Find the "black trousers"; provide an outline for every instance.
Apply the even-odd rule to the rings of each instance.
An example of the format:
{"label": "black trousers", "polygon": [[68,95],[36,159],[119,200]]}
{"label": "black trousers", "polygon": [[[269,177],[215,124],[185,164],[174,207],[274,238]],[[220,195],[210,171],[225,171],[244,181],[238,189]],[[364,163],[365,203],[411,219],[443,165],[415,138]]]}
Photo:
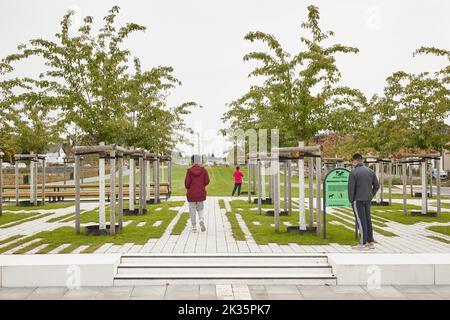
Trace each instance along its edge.
{"label": "black trousers", "polygon": [[240,196],[241,192],[241,185],[243,184],[239,183],[236,183],[235,182],[233,191],[232,194],[233,197],[237,189],[238,193],[238,196]]}
{"label": "black trousers", "polygon": [[362,244],[366,244],[374,241],[373,236],[373,231],[371,219],[371,201],[355,201],[352,203],[353,211],[354,211],[358,229],[359,229],[361,238],[360,243]]}

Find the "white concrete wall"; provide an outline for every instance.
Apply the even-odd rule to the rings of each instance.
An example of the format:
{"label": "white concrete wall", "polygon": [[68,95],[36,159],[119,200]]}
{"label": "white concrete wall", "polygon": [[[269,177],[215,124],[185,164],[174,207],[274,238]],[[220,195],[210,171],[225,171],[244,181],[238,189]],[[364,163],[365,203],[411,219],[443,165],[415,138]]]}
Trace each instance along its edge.
{"label": "white concrete wall", "polygon": [[369,285],[373,284],[388,285],[437,285],[450,284],[450,254],[441,253],[433,254],[378,254],[364,253],[356,254],[329,254],[328,259],[333,269],[333,273],[337,276],[337,285]]}
{"label": "white concrete wall", "polygon": [[34,287],[38,286],[47,287],[61,287],[88,286],[112,286],[114,277],[117,272],[117,267],[120,262],[121,254],[59,254],[55,255],[0,255],[0,279],[1,287]]}

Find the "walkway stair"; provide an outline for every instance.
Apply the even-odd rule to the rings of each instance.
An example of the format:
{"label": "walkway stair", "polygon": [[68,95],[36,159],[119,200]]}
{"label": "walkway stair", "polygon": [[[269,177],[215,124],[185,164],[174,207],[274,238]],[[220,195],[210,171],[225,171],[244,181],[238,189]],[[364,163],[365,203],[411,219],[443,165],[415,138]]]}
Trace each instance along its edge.
{"label": "walkway stair", "polygon": [[280,284],[316,285],[336,285],[336,279],[326,255],[304,254],[300,255],[276,254],[265,255],[257,254],[234,255],[206,254],[164,255],[154,254],[128,254],[123,255],[114,280],[114,285],[121,286],[149,285],[164,284],[227,284],[231,283],[254,284],[269,284],[273,283]]}

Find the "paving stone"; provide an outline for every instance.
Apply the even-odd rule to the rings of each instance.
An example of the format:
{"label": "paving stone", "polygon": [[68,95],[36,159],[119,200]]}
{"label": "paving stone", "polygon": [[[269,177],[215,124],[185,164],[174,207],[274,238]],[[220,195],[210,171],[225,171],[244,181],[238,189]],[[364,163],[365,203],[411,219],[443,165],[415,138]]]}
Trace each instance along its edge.
{"label": "paving stone", "polygon": [[155,285],[153,286],[138,286],[134,287],[132,292],[130,298],[141,298],[154,299],[158,299],[162,300],[164,297],[166,290],[166,286],[164,285]]}
{"label": "paving stone", "polygon": [[71,289],[66,292],[63,297],[64,300],[90,300],[95,299],[98,294],[100,293],[100,289],[95,287],[91,287],[87,288],[74,289]]}
{"label": "paving stone", "polygon": [[405,295],[404,295],[393,287],[394,286],[382,286],[381,288],[377,289],[371,289],[365,288],[365,289],[369,294],[370,295],[376,299],[406,299]]}
{"label": "paving stone", "polygon": [[200,288],[199,299],[208,300],[216,300],[217,298],[215,285],[200,285]]}
{"label": "paving stone", "polygon": [[167,288],[164,298],[164,299],[171,300],[196,300],[199,298],[200,290],[200,286],[198,285],[168,285]]}
{"label": "paving stone", "polygon": [[300,293],[298,289],[295,285],[265,285],[266,290],[269,295],[274,294],[292,294],[290,295],[300,294]]}
{"label": "paving stone", "polygon": [[305,299],[300,293],[296,294],[284,294],[278,293],[270,294],[270,292],[267,296],[268,300],[303,300]]}
{"label": "paving stone", "polygon": [[10,300],[25,299],[36,289],[34,288],[0,288],[0,300]]}
{"label": "paving stone", "polygon": [[414,300],[440,300],[444,299],[444,298],[437,294],[433,293],[404,293],[407,299]]}

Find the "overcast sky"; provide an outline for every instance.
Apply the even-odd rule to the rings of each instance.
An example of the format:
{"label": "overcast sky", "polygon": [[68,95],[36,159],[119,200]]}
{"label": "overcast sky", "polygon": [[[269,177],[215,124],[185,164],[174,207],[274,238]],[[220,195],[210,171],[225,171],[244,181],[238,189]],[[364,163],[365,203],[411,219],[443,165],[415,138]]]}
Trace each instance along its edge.
{"label": "overcast sky", "polygon": [[[202,152],[219,154],[225,149],[218,136],[218,130],[223,127],[221,116],[226,110],[226,104],[246,92],[253,80],[247,77],[253,65],[242,61],[243,54],[260,47],[242,40],[247,31],[262,31],[274,34],[291,53],[300,49],[300,25],[307,13],[306,7],[312,3],[319,7],[321,15],[321,24],[326,29],[335,31],[335,42],[358,47],[361,51],[355,55],[338,56],[338,63],[342,73],[342,84],[359,88],[368,96],[382,91],[386,77],[394,71],[403,70],[411,72],[434,71],[445,65],[445,59],[428,56],[412,58],[412,51],[423,45],[450,49],[450,1],[446,0],[338,0],[309,1],[291,0],[211,0],[79,1],[48,0],[42,1],[0,0],[0,58],[14,52],[18,44],[37,37],[52,38],[59,29],[60,19],[69,8],[75,10],[78,20],[87,15],[94,16],[99,21],[114,4],[121,7],[118,23],[134,22],[147,26],[148,30],[144,33],[136,33],[126,44],[141,60],[144,68],[160,65],[174,66],[175,74],[184,84],[169,97],[172,104],[193,100],[205,107],[186,118],[188,123],[202,133]],[[35,71],[32,65],[17,69],[19,74]],[[188,153],[191,148],[183,147]]]}

